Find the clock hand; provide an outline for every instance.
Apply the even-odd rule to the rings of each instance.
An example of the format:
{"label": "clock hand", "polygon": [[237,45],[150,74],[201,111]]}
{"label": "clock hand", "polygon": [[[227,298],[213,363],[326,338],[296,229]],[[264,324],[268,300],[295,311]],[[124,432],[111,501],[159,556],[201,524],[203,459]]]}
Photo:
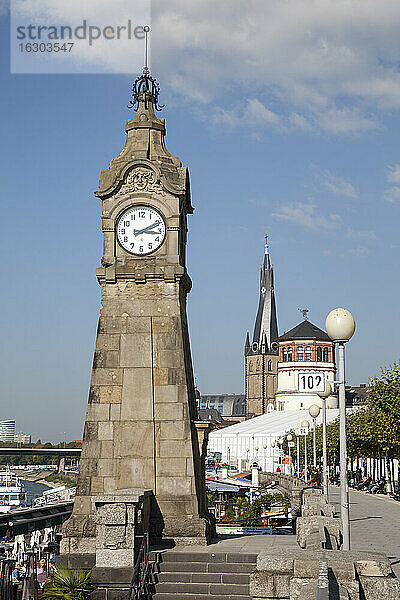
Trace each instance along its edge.
{"label": "clock hand", "polygon": [[160,221],[157,221],[152,224],[148,226],[143,229],[139,230],[134,229],[134,236],[137,236],[142,233],[156,233],[149,231],[155,227],[160,225]]}

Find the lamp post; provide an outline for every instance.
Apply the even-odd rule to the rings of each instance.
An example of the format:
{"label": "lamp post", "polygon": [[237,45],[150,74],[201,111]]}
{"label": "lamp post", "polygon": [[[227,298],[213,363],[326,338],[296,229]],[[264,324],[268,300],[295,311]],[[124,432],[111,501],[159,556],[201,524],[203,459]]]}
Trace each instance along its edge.
{"label": "lamp post", "polygon": [[274,440],[271,444],[272,452],[272,464],[273,468],[272,471],[275,472],[275,449],[276,443]]}
{"label": "lamp post", "polygon": [[309,407],[309,413],[313,420],[313,465],[315,469],[317,466],[316,443],[316,419],[318,416],[320,412],[320,408],[318,405],[314,404]]}
{"label": "lamp post", "polygon": [[304,480],[306,484],[308,477],[308,475],[307,452],[307,440],[308,430],[310,426],[310,424],[308,420],[303,420],[301,424],[301,426],[304,430],[304,464],[305,462],[304,471]]}
{"label": "lamp post", "polygon": [[296,437],[297,445],[296,467],[297,477],[299,477],[300,471],[300,432],[298,428],[297,427],[294,431]]}
{"label": "lamp post", "polygon": [[341,515],[343,527],[343,550],[350,550],[350,536],[349,505],[347,475],[346,423],[345,398],[345,354],[344,347],[345,343],[349,341],[353,335],[355,330],[355,322],[353,316],[348,310],[342,308],[338,308],[331,311],[326,318],[326,330],[332,341],[338,344],[338,365],[339,387],[339,405],[340,427],[340,486],[341,508]]}
{"label": "lamp post", "polygon": [[268,471],[267,470],[266,465],[267,467],[266,462],[266,454],[267,444],[265,443],[263,444],[264,454],[264,472]]}
{"label": "lamp post", "polygon": [[327,446],[326,427],[327,423],[326,416],[326,407],[327,399],[332,393],[332,388],[330,383],[327,380],[325,383],[325,388],[324,392],[320,392],[319,395],[322,401],[322,431],[323,453],[323,494],[328,502],[328,477],[327,454]]}
{"label": "lamp post", "polygon": [[290,445],[292,441],[293,437],[290,433],[286,437],[286,438],[288,442],[288,447],[289,465],[289,472],[290,476],[292,474],[291,463],[291,447]]}
{"label": "lamp post", "polygon": [[280,447],[279,449],[280,451],[278,457],[278,466],[279,464],[279,458],[280,456],[281,462],[282,468],[280,468],[282,473],[283,466],[282,461],[283,450],[282,447],[284,442],[284,438],[281,436],[278,441]]}

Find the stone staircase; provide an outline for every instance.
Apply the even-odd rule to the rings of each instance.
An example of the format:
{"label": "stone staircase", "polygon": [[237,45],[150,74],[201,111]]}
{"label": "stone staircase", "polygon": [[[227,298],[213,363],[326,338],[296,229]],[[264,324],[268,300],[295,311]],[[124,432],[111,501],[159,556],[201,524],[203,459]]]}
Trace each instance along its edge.
{"label": "stone staircase", "polygon": [[161,553],[158,558],[158,572],[155,576],[156,582],[153,600],[250,600],[250,594],[249,586],[250,580],[250,574],[256,567],[257,554],[229,553],[213,552],[207,548],[207,551],[198,552],[176,551],[169,550]]}

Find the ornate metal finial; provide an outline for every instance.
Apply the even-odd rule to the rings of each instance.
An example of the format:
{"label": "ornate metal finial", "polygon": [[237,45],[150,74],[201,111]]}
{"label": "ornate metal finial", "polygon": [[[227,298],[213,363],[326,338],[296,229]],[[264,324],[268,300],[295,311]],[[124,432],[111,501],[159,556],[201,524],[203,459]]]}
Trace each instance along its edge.
{"label": "ornate metal finial", "polygon": [[304,319],[307,320],[308,320],[308,315],[309,309],[305,308],[306,309],[299,309],[301,308],[297,309],[302,313]]}
{"label": "ornate metal finial", "polygon": [[268,252],[268,247],[269,249],[268,242],[268,234],[266,230],[264,230],[265,236],[264,235],[265,239],[265,253],[267,256]]}
{"label": "ornate metal finial", "polygon": [[144,26],[145,38],[145,63],[142,75],[138,76],[134,82],[132,88],[132,94],[133,98],[128,105],[128,108],[132,108],[136,110],[141,100],[146,103],[151,102],[156,111],[163,109],[164,105],[159,104],[158,99],[159,99],[160,87],[155,78],[151,77],[148,62],[148,34],[150,31],[150,26]]}

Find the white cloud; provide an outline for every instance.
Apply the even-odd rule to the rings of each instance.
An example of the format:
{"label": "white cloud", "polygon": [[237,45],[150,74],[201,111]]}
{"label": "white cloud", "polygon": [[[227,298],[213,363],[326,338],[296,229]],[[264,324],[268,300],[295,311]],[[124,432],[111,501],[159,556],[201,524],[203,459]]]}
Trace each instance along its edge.
{"label": "white cloud", "polygon": [[384,199],[390,203],[394,203],[400,201],[400,188],[399,186],[395,186],[384,191]]}
{"label": "white cloud", "polygon": [[263,125],[270,126],[279,127],[281,123],[280,117],[263,104],[258,99],[251,99],[246,102],[244,107],[237,110],[228,110],[218,106],[215,109],[212,118],[214,123],[218,123],[230,126],[236,126],[240,124],[245,124],[250,127],[265,126]]}
{"label": "white cloud", "polygon": [[376,235],[375,233],[371,231],[355,230],[355,229],[351,227],[347,227],[346,233],[348,238],[355,239],[374,240],[376,239]]}
{"label": "white cloud", "polygon": [[388,167],[388,170],[387,181],[391,183],[398,184],[400,183],[400,164],[396,164],[398,165],[393,165]]}
{"label": "white cloud", "polygon": [[387,188],[384,192],[383,196],[386,201],[392,204],[396,202],[400,201],[400,163],[395,165],[389,165],[387,171],[387,182],[390,184],[396,184]]}
{"label": "white cloud", "polygon": [[[396,0],[335,0],[247,0],[221,0],[217,3],[213,0],[152,0],[152,63],[165,91],[188,99],[193,103],[212,107],[211,114],[220,114],[220,122],[246,124],[242,119],[244,99],[249,98],[246,108],[254,122],[268,126],[283,126],[319,130],[335,135],[354,134],[375,130],[383,110],[400,109],[400,74],[398,70],[398,24],[400,20],[400,3]],[[26,10],[36,14],[42,11],[61,20],[84,15],[89,18],[92,6],[98,13],[114,14],[123,1],[88,0],[84,3],[77,0],[17,0],[25,3]],[[92,60],[117,73],[129,71],[130,57],[122,43],[109,53],[103,51],[84,56],[81,60]],[[134,14],[135,0],[131,4],[130,14]]]}
{"label": "white cloud", "polygon": [[357,198],[358,194],[353,184],[342,177],[333,174],[328,170],[322,170],[320,176],[323,187],[332,193],[337,195],[344,196],[350,198]]}
{"label": "white cloud", "polygon": [[366,257],[371,255],[373,251],[369,248],[365,246],[356,246],[358,247],[352,248],[348,251],[354,256],[360,258]]}
{"label": "white cloud", "polygon": [[293,222],[301,226],[308,231],[320,229],[328,230],[341,228],[342,220],[340,216],[335,214],[331,214],[326,217],[318,213],[314,204],[298,202],[297,203],[281,205],[276,211],[272,213],[272,216],[280,220],[284,220]]}

